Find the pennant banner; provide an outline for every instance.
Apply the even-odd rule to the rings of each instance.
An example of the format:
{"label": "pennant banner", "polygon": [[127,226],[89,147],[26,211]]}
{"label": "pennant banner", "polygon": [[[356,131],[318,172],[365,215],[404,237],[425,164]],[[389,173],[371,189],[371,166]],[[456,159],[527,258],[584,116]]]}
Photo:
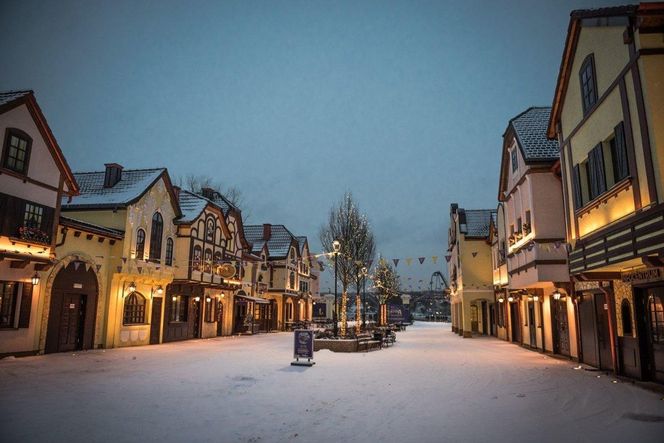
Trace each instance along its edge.
{"label": "pennant banner", "polygon": [[122,266],[118,266],[116,267],[117,273],[121,273],[122,271]]}
{"label": "pennant banner", "polygon": [[434,264],[437,264],[438,256],[432,256],[432,260]]}
{"label": "pennant banner", "polygon": [[101,264],[96,264],[96,271],[99,272],[102,266]]}
{"label": "pennant banner", "polygon": [[126,257],[122,257],[122,262],[125,263],[127,262],[127,258]]}
{"label": "pennant banner", "polygon": [[74,261],[74,269],[76,272],[79,268],[81,264],[81,262],[77,260],[78,261]]}
{"label": "pennant banner", "polygon": [[410,258],[406,258],[406,260],[407,266],[411,266],[412,260],[414,259]]}
{"label": "pennant banner", "polygon": [[451,255],[447,255],[445,256],[446,262],[448,262],[449,263],[451,259]]}
{"label": "pennant banner", "polygon": [[137,267],[138,273],[140,274],[142,273],[142,269],[144,268],[141,267]]}
{"label": "pennant banner", "polygon": [[397,267],[400,260],[401,259],[393,259],[394,266]]}
{"label": "pennant banner", "polygon": [[477,256],[478,253],[476,252],[472,252],[472,254],[473,258]]}
{"label": "pennant banner", "polygon": [[427,257],[419,257],[418,259],[420,264],[423,264],[426,258]]}

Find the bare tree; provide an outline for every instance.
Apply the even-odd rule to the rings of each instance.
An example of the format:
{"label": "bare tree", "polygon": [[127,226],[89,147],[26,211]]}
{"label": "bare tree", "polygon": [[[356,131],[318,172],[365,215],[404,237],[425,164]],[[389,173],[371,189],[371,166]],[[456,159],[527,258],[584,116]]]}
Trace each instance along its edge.
{"label": "bare tree", "polygon": [[[333,242],[336,240],[340,242],[340,249],[337,259],[337,266],[336,270],[337,278],[342,287],[341,310],[341,334],[345,335],[347,327],[347,311],[348,290],[353,282],[357,282],[359,262],[366,263],[375,252],[374,240],[366,217],[361,215],[358,207],[353,199],[352,194],[347,192],[339,204],[332,207],[327,223],[321,228],[319,237],[324,250],[329,252],[333,252]],[[329,254],[328,258],[334,266],[334,256]]]}
{"label": "bare tree", "polygon": [[242,214],[243,222],[246,223],[251,213],[244,208],[245,204],[245,198],[243,192],[237,187],[232,185],[225,187],[220,181],[216,180],[209,176],[205,175],[198,175],[190,173],[183,176],[177,176],[175,179],[175,184],[180,187],[191,192],[198,193],[204,188],[211,188],[219,193],[234,206],[243,211]]}

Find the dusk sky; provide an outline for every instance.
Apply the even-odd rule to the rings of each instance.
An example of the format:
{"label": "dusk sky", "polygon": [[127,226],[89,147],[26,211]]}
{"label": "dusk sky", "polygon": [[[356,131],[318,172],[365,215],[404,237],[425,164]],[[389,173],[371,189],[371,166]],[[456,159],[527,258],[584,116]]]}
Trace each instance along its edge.
{"label": "dusk sky", "polygon": [[[316,1],[130,2],[48,2],[4,1],[0,4],[1,52],[0,90],[32,89],[73,171],[101,170],[104,163],[117,162],[129,169],[166,166],[174,178],[189,173],[207,175],[242,190],[250,223],[284,224],[297,235],[308,235],[313,251],[319,251],[318,232],[331,206],[351,190],[374,227],[380,252],[385,258],[401,257],[398,268],[406,287],[429,281],[432,271],[445,269],[449,204],[454,201],[467,208],[495,208],[502,134],[510,118],[532,105],[550,106],[571,10],[617,3],[585,1],[392,2],[384,1],[320,2]],[[333,280],[327,276],[321,289],[326,290]],[[419,256],[428,257],[424,266],[416,263]],[[440,256],[437,266],[430,263],[433,255]],[[404,261],[409,256],[415,259],[409,268]]]}

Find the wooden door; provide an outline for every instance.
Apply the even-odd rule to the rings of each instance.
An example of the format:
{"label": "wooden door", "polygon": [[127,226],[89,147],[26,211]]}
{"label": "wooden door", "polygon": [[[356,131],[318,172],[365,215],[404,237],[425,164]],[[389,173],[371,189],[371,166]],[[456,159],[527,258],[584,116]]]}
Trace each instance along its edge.
{"label": "wooden door", "polygon": [[609,327],[608,308],[604,294],[595,294],[595,303],[597,326],[597,340],[600,364],[600,369],[608,370],[613,369],[612,355],[611,350],[611,339],[609,331]]}
{"label": "wooden door", "polygon": [[528,305],[528,311],[529,333],[530,347],[537,347],[536,325],[535,312],[534,303],[529,300]]}
{"label": "wooden door", "polygon": [[162,317],[162,311],[163,297],[155,297],[152,302],[152,307],[150,327],[150,344],[159,344],[160,342],[161,321]]}
{"label": "wooden door", "polygon": [[647,325],[649,346],[648,353],[648,366],[650,369],[650,378],[659,382],[664,382],[664,287],[648,288],[646,301],[647,305]]}
{"label": "wooden door", "polygon": [[201,315],[202,311],[200,305],[201,305],[200,301],[196,301],[194,297],[190,297],[192,302],[191,311],[193,321],[192,322],[192,326],[193,330],[191,336],[194,338],[200,338],[201,322]]}
{"label": "wooden door", "polygon": [[595,313],[594,299],[592,294],[584,294],[578,308],[579,313],[580,335],[581,339],[582,357],[583,362],[594,367],[599,367],[599,358],[597,344],[597,339]]}
{"label": "wooden door", "polygon": [[64,293],[62,299],[62,303],[59,326],[58,341],[58,352],[67,352],[82,349],[83,331],[85,309],[85,295],[73,293]]}
{"label": "wooden door", "polygon": [[510,323],[512,334],[512,341],[519,343],[521,342],[521,328],[519,311],[519,307],[518,303],[510,303]]}
{"label": "wooden door", "polygon": [[223,307],[222,302],[218,300],[216,304],[216,312],[217,330],[216,332],[217,336],[222,336],[223,332]]}
{"label": "wooden door", "polygon": [[484,335],[488,335],[488,324],[487,326],[488,312],[487,303],[486,301],[482,301],[482,321],[481,319],[482,325],[482,334]]}
{"label": "wooden door", "polygon": [[570,345],[568,321],[566,302],[561,300],[557,301],[551,298],[552,329],[553,335],[554,353],[570,356]]}

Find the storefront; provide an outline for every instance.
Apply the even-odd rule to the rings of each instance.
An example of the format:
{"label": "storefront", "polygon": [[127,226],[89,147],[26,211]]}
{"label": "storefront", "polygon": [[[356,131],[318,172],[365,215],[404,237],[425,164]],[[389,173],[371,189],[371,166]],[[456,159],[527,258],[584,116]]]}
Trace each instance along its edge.
{"label": "storefront", "polygon": [[248,296],[242,291],[234,296],[233,323],[233,334],[252,334],[264,332],[268,332],[276,328],[276,306],[273,300],[269,300],[257,297]]}
{"label": "storefront", "polygon": [[167,286],[166,297],[165,315],[163,333],[163,342],[169,342],[197,338],[201,338],[202,318],[203,311],[202,304],[204,293],[204,287],[200,285],[188,284],[179,284],[175,283]]}

